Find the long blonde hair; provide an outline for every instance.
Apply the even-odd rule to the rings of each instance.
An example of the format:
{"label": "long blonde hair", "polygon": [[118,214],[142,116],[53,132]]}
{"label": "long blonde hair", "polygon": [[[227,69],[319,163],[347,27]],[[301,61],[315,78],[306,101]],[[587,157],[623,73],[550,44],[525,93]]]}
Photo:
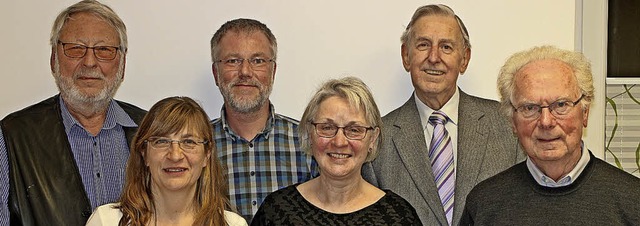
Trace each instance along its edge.
{"label": "long blonde hair", "polygon": [[196,192],[193,200],[195,213],[194,225],[227,225],[224,216],[224,209],[231,209],[226,195],[227,187],[226,181],[223,175],[222,168],[215,152],[215,146],[212,139],[213,135],[211,124],[206,112],[193,100],[187,97],[168,97],[155,104],[145,116],[131,144],[130,155],[126,170],[126,180],[123,192],[120,198],[118,209],[124,214],[119,223],[120,226],[131,225],[135,226],[148,224],[154,214],[154,198],[151,191],[151,177],[149,168],[144,164],[143,153],[147,151],[146,140],[152,136],[162,136],[182,131],[185,128],[189,128],[208,141],[205,145],[205,152],[211,154],[210,163],[203,169],[202,174],[196,183]]}

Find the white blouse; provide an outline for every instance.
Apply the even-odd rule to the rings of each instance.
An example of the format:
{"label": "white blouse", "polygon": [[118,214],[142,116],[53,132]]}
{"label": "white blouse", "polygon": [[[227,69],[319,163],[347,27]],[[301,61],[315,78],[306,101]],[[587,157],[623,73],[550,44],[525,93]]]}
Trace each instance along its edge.
{"label": "white blouse", "polygon": [[[98,207],[93,213],[89,219],[86,225],[89,226],[117,226],[122,216],[122,212],[118,209],[114,208],[118,203],[110,203]],[[248,226],[248,225],[244,218],[237,214],[229,211],[224,211],[224,215],[225,219],[229,226]]]}

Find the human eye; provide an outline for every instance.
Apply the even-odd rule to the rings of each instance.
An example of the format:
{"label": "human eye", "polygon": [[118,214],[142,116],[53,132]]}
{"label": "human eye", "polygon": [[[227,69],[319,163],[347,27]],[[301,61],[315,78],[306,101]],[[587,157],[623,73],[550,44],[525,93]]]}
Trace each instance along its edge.
{"label": "human eye", "polygon": [[569,101],[558,101],[554,103],[555,107],[558,108],[562,108],[566,107],[570,105]]}
{"label": "human eye", "polygon": [[242,63],[243,59],[239,58],[232,58],[225,60],[225,64],[229,65],[233,65],[234,66],[238,65]]}
{"label": "human eye", "polygon": [[195,148],[198,144],[198,142],[192,139],[186,138],[188,139],[185,139],[181,140],[181,147],[184,149],[191,149]]}
{"label": "human eye", "polygon": [[429,42],[425,41],[421,41],[416,44],[416,47],[417,49],[422,51],[427,50],[431,48],[431,44]]}
{"label": "human eye", "polygon": [[85,54],[87,47],[83,45],[77,44],[65,44],[64,47],[64,51],[67,56],[72,57],[81,57]]}
{"label": "human eye", "polygon": [[66,44],[65,46],[65,50],[85,50],[87,47],[83,45],[77,44]]}
{"label": "human eye", "polygon": [[108,46],[95,46],[94,49],[95,53],[98,58],[109,59],[111,59],[115,57],[114,53],[115,54],[117,49],[116,47]]}
{"label": "human eye", "polygon": [[353,134],[361,134],[365,132],[366,130],[366,128],[362,126],[350,126],[346,128],[347,130],[348,131]]}
{"label": "human eye", "polygon": [[195,140],[191,139],[183,139],[181,142],[186,145],[194,146],[198,144],[197,143]]}
{"label": "human eye", "polygon": [[556,101],[558,102],[554,102],[550,107],[554,111],[557,113],[562,114],[566,114],[572,105],[572,102],[568,101]]}
{"label": "human eye", "polygon": [[519,107],[518,111],[519,111],[526,115],[529,115],[537,113],[540,109],[540,106],[535,104],[527,104],[520,107]]}
{"label": "human eye", "polygon": [[94,47],[95,51],[106,53],[108,53],[110,54],[115,52],[117,48],[116,47],[108,46],[98,46]]}
{"label": "human eye", "polygon": [[252,64],[255,65],[262,65],[266,63],[267,61],[266,59],[262,58],[252,58],[251,61]]}
{"label": "human eye", "polygon": [[170,139],[166,138],[158,138],[151,142],[154,147],[165,147],[170,145],[171,141]]}
{"label": "human eye", "polygon": [[321,124],[317,124],[318,129],[320,129],[322,131],[332,131],[337,129],[338,128],[334,125],[327,123],[319,123]]}
{"label": "human eye", "polygon": [[454,49],[453,45],[449,43],[444,43],[446,44],[442,44],[440,48],[441,48],[444,53],[452,53]]}

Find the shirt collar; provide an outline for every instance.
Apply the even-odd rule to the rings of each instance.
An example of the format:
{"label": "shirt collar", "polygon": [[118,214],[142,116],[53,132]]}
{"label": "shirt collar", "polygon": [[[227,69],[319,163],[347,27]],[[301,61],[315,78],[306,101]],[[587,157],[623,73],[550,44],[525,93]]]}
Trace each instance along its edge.
{"label": "shirt collar", "polygon": [[584,142],[581,142],[581,156],[578,162],[574,168],[566,175],[556,181],[547,176],[535,165],[531,159],[527,156],[526,164],[529,171],[532,175],[538,184],[545,187],[557,187],[566,186],[572,184],[580,175],[590,160],[590,156],[588,152],[584,147]]}
{"label": "shirt collar", "polygon": [[[460,94],[457,88],[454,94],[447,103],[444,104],[439,110],[443,112],[448,116],[449,120],[448,122],[452,122],[453,124],[457,125],[458,119],[458,111]],[[414,91],[414,97],[416,104],[421,120],[424,129],[428,124],[429,118],[435,110],[431,108],[422,102]]]}
{"label": "shirt collar", "polygon": [[[269,117],[267,120],[265,127],[262,132],[256,135],[256,136],[261,134],[267,138],[272,130],[273,130],[275,123],[275,109],[274,107],[270,102],[269,107]],[[223,104],[220,114],[220,118],[222,122],[223,129],[234,141],[238,138],[240,138],[232,129],[227,123],[225,110],[226,108]]]}
{"label": "shirt collar", "polygon": [[[138,126],[131,118],[115,101],[111,100],[108,107],[106,113],[106,117],[102,129],[113,129],[116,125],[120,125],[123,127],[136,127]],[[62,97],[59,97],[59,104],[61,109],[61,113],[66,133],[69,133],[72,127],[76,125],[84,129],[84,128],[71,114],[67,108]]]}

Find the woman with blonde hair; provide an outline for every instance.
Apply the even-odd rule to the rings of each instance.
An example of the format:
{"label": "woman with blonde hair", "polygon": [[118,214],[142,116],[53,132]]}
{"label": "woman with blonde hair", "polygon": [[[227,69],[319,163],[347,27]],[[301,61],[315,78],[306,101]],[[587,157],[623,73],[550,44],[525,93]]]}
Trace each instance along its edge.
{"label": "woman with blonde hair", "polygon": [[415,210],[406,200],[389,190],[381,190],[364,180],[361,174],[362,165],[366,162],[371,161],[377,156],[382,122],[378,108],[369,89],[361,80],[354,77],[328,80],[315,94],[307,106],[300,122],[299,130],[303,149],[317,160],[320,170],[320,176],[309,181],[289,186],[272,193],[264,201],[251,222],[253,226],[268,225],[422,225]]}
{"label": "woman with blonde hair", "polygon": [[227,187],[219,161],[216,157],[212,137],[212,129],[206,112],[193,100],[187,97],[170,97],[160,101],[153,106],[144,118],[131,144],[131,151],[127,166],[125,187],[118,203],[112,203],[98,207],[86,225],[247,225],[246,221],[238,215],[229,211],[228,199],[225,194]]}

